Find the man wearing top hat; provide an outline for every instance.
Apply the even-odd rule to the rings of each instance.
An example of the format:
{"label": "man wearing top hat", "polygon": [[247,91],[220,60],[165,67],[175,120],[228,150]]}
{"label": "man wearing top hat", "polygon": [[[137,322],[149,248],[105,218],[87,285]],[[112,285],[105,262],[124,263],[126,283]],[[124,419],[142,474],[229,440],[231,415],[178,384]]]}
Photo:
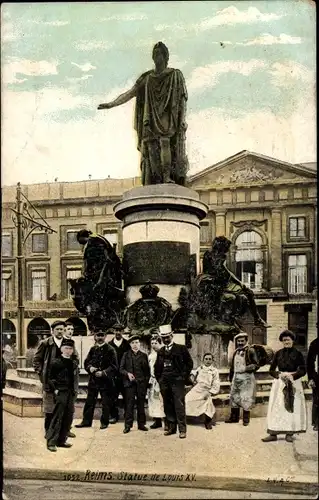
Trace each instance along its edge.
{"label": "man wearing top hat", "polygon": [[232,358],[230,373],[231,388],[230,393],[230,401],[231,413],[228,419],[225,420],[226,423],[234,423],[239,422],[240,412],[241,407],[243,410],[243,425],[246,426],[250,423],[250,408],[255,404],[256,390],[255,372],[259,369],[258,358],[255,349],[248,344],[248,334],[244,332],[239,332],[234,338],[235,346],[236,348]]}
{"label": "man wearing top hat", "polygon": [[165,421],[165,426],[164,435],[171,435],[176,433],[178,425],[180,438],[186,438],[186,424],[185,401],[185,385],[190,375],[193,366],[193,362],[188,350],[185,345],[176,344],[173,340],[173,333],[170,325],[164,325],[159,327],[159,332],[164,345],[159,351],[157,357],[154,368],[155,377],[159,383],[164,405]]}
{"label": "man wearing top hat", "polygon": [[[121,323],[116,323],[109,331],[109,333],[113,333],[114,335],[113,339],[108,343],[116,350],[118,364],[119,368],[124,353],[131,349],[130,344],[123,336],[124,331],[124,327]],[[123,382],[122,377],[118,371],[114,378],[114,390],[110,412],[110,424],[115,423],[119,420],[119,416],[118,401],[119,394],[121,394],[123,398],[123,406],[125,409],[125,394]]]}
{"label": "man wearing top hat", "polygon": [[45,416],[44,426],[46,432],[49,428],[54,408],[54,395],[52,389],[48,383],[48,377],[51,366],[55,359],[61,357],[61,347],[66,325],[64,321],[58,320],[51,325],[51,331],[52,335],[39,343],[37,350],[34,356],[33,363],[34,370],[38,374],[43,387],[43,409]]}
{"label": "man wearing top hat", "polygon": [[131,335],[128,340],[131,348],[130,351],[125,352],[122,358],[120,366],[120,372],[123,378],[123,382],[125,393],[125,426],[123,432],[125,435],[130,431],[133,425],[134,417],[134,405],[136,400],[137,410],[137,419],[138,429],[142,431],[149,431],[145,424],[146,424],[145,404],[146,395],[150,377],[150,370],[148,360],[148,356],[140,350],[140,341],[138,335]]}

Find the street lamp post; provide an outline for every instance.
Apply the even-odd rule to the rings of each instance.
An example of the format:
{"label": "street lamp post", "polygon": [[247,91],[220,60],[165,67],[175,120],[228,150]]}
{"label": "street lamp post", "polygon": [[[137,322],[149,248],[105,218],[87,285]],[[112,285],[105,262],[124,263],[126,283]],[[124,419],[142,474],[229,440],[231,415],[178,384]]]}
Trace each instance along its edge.
{"label": "street lamp post", "polygon": [[51,234],[56,231],[52,229],[34,206],[22,192],[20,183],[17,183],[16,208],[11,209],[14,213],[12,218],[17,230],[17,256],[18,278],[18,325],[17,348],[18,353],[17,362],[18,367],[25,367],[25,358],[27,347],[27,337],[24,333],[24,313],[25,309],[24,304],[25,276],[25,267],[24,246],[27,239],[35,229]]}

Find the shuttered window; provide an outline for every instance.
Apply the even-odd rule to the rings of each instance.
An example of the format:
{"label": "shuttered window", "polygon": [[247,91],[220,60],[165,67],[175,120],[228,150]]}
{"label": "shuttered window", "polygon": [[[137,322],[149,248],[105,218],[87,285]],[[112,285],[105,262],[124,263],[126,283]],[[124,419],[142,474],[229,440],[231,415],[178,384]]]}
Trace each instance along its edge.
{"label": "shuttered window", "polygon": [[300,254],[302,255],[289,255],[288,260],[288,293],[293,294],[298,294],[307,293],[307,259],[306,255]]}
{"label": "shuttered window", "polygon": [[42,270],[35,270],[31,272],[32,288],[32,300],[37,301],[47,300],[47,280],[46,271]]}

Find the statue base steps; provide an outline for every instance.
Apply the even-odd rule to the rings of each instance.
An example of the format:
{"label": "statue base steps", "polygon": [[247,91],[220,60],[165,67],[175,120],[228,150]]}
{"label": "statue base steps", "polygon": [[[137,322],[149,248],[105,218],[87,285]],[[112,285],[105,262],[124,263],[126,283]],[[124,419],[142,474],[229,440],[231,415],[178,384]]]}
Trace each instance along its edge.
{"label": "statue base steps", "polygon": [[[6,387],[3,391],[3,409],[8,412],[21,417],[43,417],[42,404],[42,387],[37,375],[31,368],[27,369],[12,370],[8,370]],[[257,393],[256,404],[251,413],[251,417],[262,417],[267,415],[267,410],[272,380],[268,374],[269,367],[263,367],[257,374]],[[228,380],[228,375],[229,371],[226,369],[220,369],[221,388],[221,393],[214,398],[214,402],[216,409],[216,417],[217,421],[223,421],[229,416],[229,396],[230,384]],[[80,378],[80,392],[75,407],[75,419],[81,419],[86,398],[88,378],[88,374],[81,369]],[[98,399],[94,418],[99,420],[101,413],[101,402],[100,397]],[[311,400],[312,394],[311,389],[306,389],[306,382],[304,382],[304,389],[306,400]],[[122,399],[120,395],[119,402],[119,406],[122,407]],[[146,414],[147,412],[147,402],[146,404]]]}

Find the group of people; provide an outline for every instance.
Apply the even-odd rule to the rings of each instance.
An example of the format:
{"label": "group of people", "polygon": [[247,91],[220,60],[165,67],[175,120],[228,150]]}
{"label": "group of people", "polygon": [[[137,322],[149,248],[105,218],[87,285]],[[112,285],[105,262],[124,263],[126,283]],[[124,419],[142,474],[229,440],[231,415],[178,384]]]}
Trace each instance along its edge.
{"label": "group of people", "polygon": [[[209,430],[216,424],[213,397],[220,392],[219,372],[213,363],[212,353],[205,353],[202,364],[194,371],[192,359],[186,346],[174,343],[174,334],[169,324],[151,329],[151,354],[147,354],[141,350],[139,336],[130,334],[127,340],[123,337],[124,325],[116,324],[109,332],[97,331],[94,335],[94,342],[84,362],[85,369],[89,375],[87,396],[83,411],[82,421],[74,427],[80,428],[92,426],[97,398],[100,393],[102,410],[100,421],[100,430],[119,421],[119,397],[121,393],[124,407],[124,434],[129,433],[133,426],[135,404],[137,411],[137,428],[141,431],[148,431],[146,424],[145,402],[147,396],[149,416],[154,420],[150,429],[164,428],[164,436],[176,434],[178,429],[180,438],[186,438],[186,416],[204,416],[204,427]],[[45,415],[45,435],[48,450],[56,451],[58,447],[71,447],[67,439],[75,436],[71,429],[79,384],[79,357],[72,338],[73,325],[57,320],[52,326],[52,336],[40,343],[34,356],[33,365],[43,385],[43,407]],[[293,346],[294,334],[286,329],[279,337],[284,347],[276,352],[269,373],[274,379],[270,395],[267,419],[267,437],[263,438],[264,443],[276,440],[278,434],[285,434],[287,442],[293,442],[293,434],[306,431],[307,425],[305,400],[301,379],[306,374],[306,365],[302,354]],[[230,414],[225,423],[239,423],[241,407],[243,411],[243,425],[247,426],[250,421],[250,412],[256,397],[256,383],[255,374],[261,365],[255,348],[248,343],[248,335],[241,331],[235,338],[235,348],[230,369]],[[317,338],[309,348],[308,378],[314,392],[313,429],[318,430],[318,381],[315,363],[318,352]],[[110,342],[106,342],[106,332],[114,335]]]}

